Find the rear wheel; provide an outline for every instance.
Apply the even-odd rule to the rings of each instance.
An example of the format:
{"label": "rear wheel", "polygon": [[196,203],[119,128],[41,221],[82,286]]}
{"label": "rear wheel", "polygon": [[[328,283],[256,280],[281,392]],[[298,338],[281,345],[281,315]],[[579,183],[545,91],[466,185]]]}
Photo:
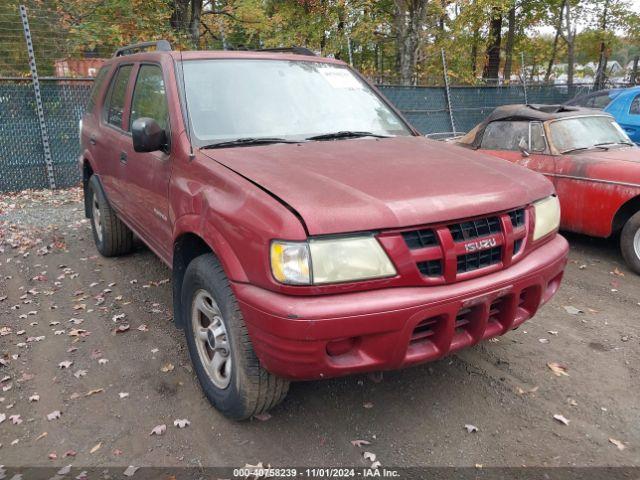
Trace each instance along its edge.
{"label": "rear wheel", "polygon": [[622,254],[626,262],[631,269],[638,274],[640,274],[640,212],[636,212],[626,223],[621,233],[620,244]]}
{"label": "rear wheel", "polygon": [[88,188],[86,192],[90,202],[90,216],[94,240],[96,247],[100,254],[106,257],[118,256],[128,253],[132,250],[133,242],[133,235],[131,231],[117,216],[115,212],[109,204],[102,191],[97,177],[92,176],[88,183]]}
{"label": "rear wheel", "polygon": [[184,309],[185,331],[189,352],[196,374],[205,394],[214,407],[226,416],[236,420],[242,420],[270,409],[284,399],[288,390],[289,382],[268,372],[261,366],[252,346],[243,317],[222,266],[213,254],[206,254],[198,257],[189,264],[185,273],[182,289],[182,305]]}

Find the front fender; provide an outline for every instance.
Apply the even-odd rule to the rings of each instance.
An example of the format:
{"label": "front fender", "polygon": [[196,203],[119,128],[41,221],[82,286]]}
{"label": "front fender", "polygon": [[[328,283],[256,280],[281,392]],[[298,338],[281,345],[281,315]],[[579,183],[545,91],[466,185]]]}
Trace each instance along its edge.
{"label": "front fender", "polygon": [[247,276],[236,254],[231,246],[213,223],[207,219],[207,215],[203,214],[186,214],[181,216],[175,221],[173,237],[174,242],[181,236],[185,234],[194,234],[201,238],[211,249],[221,262],[228,278],[233,281],[240,282],[248,282]]}

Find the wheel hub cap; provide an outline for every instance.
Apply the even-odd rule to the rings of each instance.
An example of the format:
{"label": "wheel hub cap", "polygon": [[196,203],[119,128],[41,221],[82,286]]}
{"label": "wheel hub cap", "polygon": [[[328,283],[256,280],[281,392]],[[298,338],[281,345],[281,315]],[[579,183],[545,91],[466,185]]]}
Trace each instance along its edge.
{"label": "wheel hub cap", "polygon": [[95,229],[98,240],[101,241],[103,236],[101,218],[101,213],[99,207],[99,203],[96,195],[94,192],[92,200],[92,216]]}
{"label": "wheel hub cap", "polygon": [[228,340],[227,330],[219,308],[212,296],[206,290],[198,290],[194,296],[192,308],[192,328],[200,361],[213,384],[217,387],[223,389],[229,385],[231,378],[231,370],[232,362]]}

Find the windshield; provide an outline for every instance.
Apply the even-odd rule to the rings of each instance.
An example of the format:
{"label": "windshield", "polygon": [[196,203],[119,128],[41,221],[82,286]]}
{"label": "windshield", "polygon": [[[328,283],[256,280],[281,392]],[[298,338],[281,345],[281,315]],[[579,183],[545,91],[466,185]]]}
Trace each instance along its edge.
{"label": "windshield", "polygon": [[631,140],[613,118],[606,116],[588,116],[571,118],[554,121],[550,124],[550,133],[555,147],[561,152],[565,152],[578,149],[587,149],[599,146],[604,146],[620,144],[631,144]]}
{"label": "windshield", "polygon": [[194,138],[199,145],[250,138],[276,137],[287,140],[303,140],[313,136],[346,131],[368,132],[376,135],[391,136],[412,134],[401,119],[363,82],[346,67],[317,62],[268,60],[222,60],[184,61],[185,88]]}

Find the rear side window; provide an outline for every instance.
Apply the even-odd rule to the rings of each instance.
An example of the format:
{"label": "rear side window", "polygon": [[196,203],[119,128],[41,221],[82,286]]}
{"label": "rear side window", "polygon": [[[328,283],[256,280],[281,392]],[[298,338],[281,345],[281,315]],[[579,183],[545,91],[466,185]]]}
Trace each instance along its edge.
{"label": "rear side window", "polygon": [[631,103],[629,110],[629,113],[635,115],[640,115],[640,94],[635,96],[635,97]]}
{"label": "rear side window", "polygon": [[105,107],[106,111],[106,121],[111,124],[121,129],[122,124],[127,86],[132,67],[130,64],[119,68],[111,83],[108,95],[107,103]]}
{"label": "rear side window", "polygon": [[166,130],[168,125],[168,109],[164,82],[161,68],[155,65],[142,65],[139,70],[133,95],[129,129],[134,120],[143,117],[148,117],[154,119],[162,128]]}
{"label": "rear side window", "polygon": [[498,121],[490,123],[486,126],[481,145],[481,149],[498,150],[519,150],[519,143],[523,138],[528,144],[529,126],[529,122],[523,121]]}
{"label": "rear side window", "polygon": [[608,93],[602,93],[604,94],[597,95],[592,98],[590,103],[588,107],[599,109],[603,109],[607,107],[607,105],[612,101]]}
{"label": "rear side window", "polygon": [[102,67],[99,72],[94,81],[89,101],[87,105],[87,111],[89,112],[93,111],[98,98],[99,93],[106,78],[108,70],[108,67]]}

